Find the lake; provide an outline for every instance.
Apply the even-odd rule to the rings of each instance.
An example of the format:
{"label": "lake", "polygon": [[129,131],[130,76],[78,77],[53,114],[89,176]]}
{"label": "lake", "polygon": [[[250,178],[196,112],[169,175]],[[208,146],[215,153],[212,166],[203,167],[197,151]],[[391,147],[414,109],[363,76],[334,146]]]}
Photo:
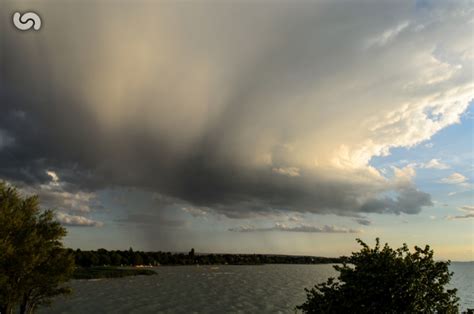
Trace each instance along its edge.
{"label": "lake", "polygon": [[[262,266],[172,266],[155,268],[159,275],[95,280],[76,280],[71,283],[74,293],[66,298],[61,297],[49,308],[40,309],[39,313],[191,313],[294,313],[294,307],[306,299],[304,289],[337,274],[331,265],[264,265]],[[453,263],[450,267],[454,274],[451,285],[458,289],[462,309],[474,308],[474,263]]]}

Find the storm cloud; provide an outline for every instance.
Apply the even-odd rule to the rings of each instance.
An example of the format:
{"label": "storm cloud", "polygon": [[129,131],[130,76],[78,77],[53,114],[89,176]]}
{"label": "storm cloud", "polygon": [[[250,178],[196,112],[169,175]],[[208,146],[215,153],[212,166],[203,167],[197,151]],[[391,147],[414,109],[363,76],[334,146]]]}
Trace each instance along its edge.
{"label": "storm cloud", "polygon": [[[419,190],[411,180],[415,174],[413,168],[395,169],[392,176],[387,177],[369,164],[372,157],[388,155],[391,148],[415,146],[445,127],[457,122],[474,94],[471,76],[474,56],[470,28],[472,13],[469,3],[418,5],[412,2],[360,3],[339,2],[303,3],[164,3],[136,2],[132,4],[64,3],[49,1],[34,4],[44,21],[42,31],[20,33],[8,22],[13,9],[28,8],[28,2],[14,3],[8,1],[2,4],[0,90],[0,178],[41,191],[54,182],[51,171],[62,180],[61,192],[51,194],[65,207],[64,200],[78,194],[93,200],[96,191],[117,187],[131,187],[164,195],[182,206],[202,208],[234,218],[291,211],[359,217],[361,213],[415,214],[431,203],[430,195]],[[138,213],[127,217],[133,220],[145,218]]]}

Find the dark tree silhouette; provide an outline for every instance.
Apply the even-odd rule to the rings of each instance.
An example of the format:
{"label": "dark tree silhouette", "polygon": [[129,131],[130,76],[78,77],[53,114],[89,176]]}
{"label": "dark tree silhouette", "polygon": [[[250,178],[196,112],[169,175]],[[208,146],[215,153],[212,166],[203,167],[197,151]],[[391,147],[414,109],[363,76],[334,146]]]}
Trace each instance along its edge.
{"label": "dark tree silhouette", "polygon": [[357,239],[363,248],[346,259],[343,264],[334,266],[339,273],[338,279],[331,278],[325,283],[319,284],[310,290],[306,289],[307,295],[307,301],[296,308],[306,313],[458,313],[458,299],[456,295],[456,289],[445,289],[445,285],[449,283],[452,273],[448,271],[449,262],[437,262],[433,260],[433,252],[428,245],[424,249],[417,246],[412,254],[406,244],[395,250],[385,244],[382,248],[377,238],[375,247],[371,248],[362,241]]}

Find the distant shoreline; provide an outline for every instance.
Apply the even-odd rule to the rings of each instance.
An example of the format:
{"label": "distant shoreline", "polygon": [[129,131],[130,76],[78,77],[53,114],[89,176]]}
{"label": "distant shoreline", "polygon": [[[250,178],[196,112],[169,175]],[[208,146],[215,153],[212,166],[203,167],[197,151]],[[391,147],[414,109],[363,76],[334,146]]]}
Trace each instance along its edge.
{"label": "distant shoreline", "polygon": [[108,266],[141,266],[186,265],[252,265],[275,264],[327,264],[342,263],[345,258],[341,257],[334,258],[330,257],[310,256],[284,255],[268,254],[210,254],[195,253],[193,248],[189,253],[153,252],[135,251],[131,249],[125,251],[115,250],[109,251],[105,249],[101,249],[93,251],[69,250],[74,255],[75,263],[78,267]]}

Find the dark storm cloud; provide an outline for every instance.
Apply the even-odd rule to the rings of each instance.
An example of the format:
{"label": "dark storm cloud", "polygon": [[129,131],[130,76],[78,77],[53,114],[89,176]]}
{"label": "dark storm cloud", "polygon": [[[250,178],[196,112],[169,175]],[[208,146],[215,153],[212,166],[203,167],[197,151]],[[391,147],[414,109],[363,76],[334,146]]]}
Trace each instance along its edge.
{"label": "dark storm cloud", "polygon": [[[355,28],[351,24],[333,25],[331,21],[350,16],[337,4],[326,17],[327,5],[298,5],[287,11],[288,5],[242,7],[226,5],[216,7],[164,6],[156,18],[148,20],[147,10],[119,5],[110,9],[98,4],[95,10],[85,5],[73,4],[69,7],[51,3],[42,6],[45,27],[38,33],[20,33],[7,23],[9,9],[2,12],[0,87],[1,110],[0,121],[0,178],[29,186],[38,186],[50,183],[46,170],[57,172],[67,193],[90,192],[120,186],[157,192],[180,203],[209,208],[234,219],[282,211],[332,213],[357,217],[361,213],[418,213],[423,206],[431,205],[430,196],[407,183],[397,186],[363,168],[360,174],[344,168],[334,169],[328,166],[341,144],[347,141],[376,143],[374,134],[359,134],[352,129],[379,104],[377,94],[372,106],[334,105],[340,101],[323,97],[291,110],[294,101],[306,103],[313,93],[337,94],[338,69],[354,66],[350,75],[369,67],[357,49],[347,56],[344,47],[363,46],[360,42],[377,35],[372,27],[388,28],[400,21],[389,16],[376,18]],[[390,129],[384,130],[386,139],[368,149],[370,157],[382,153],[374,151],[412,144],[390,137]],[[307,165],[313,154],[320,154],[324,165],[318,171],[298,164]],[[138,222],[153,218],[129,214],[123,221]],[[364,8],[354,7],[354,15],[364,15]],[[377,13],[385,6],[370,6]],[[66,22],[58,12],[71,17]],[[406,9],[395,9],[403,17]],[[380,196],[390,190],[394,196]],[[268,155],[272,161],[260,161]]]}

